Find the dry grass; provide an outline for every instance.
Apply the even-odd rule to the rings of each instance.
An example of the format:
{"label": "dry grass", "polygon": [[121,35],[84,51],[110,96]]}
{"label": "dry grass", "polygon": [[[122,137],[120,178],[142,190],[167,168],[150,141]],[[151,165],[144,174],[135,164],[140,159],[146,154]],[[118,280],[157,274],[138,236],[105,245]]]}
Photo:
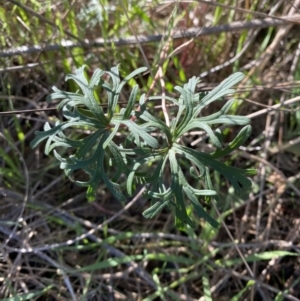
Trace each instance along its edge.
{"label": "dry grass", "polygon": [[[150,89],[154,77],[160,69],[164,76],[162,81],[157,76],[152,93],[169,92],[175,84],[181,84],[193,75],[201,76],[203,80],[198,89],[209,90],[234,71],[243,70],[248,77],[237,89],[239,99],[231,113],[252,116],[253,132],[247,146],[227,159],[228,163],[240,167],[256,167],[258,171],[250,195],[238,199],[227,184],[215,174],[215,182],[220,194],[220,201],[217,205],[224,225],[216,231],[200,220],[198,229],[181,232],[175,229],[172,213],[165,210],[153,220],[145,220],[140,213],[149,205],[139,194],[124,207],[112,198],[104,187],[100,187],[97,201],[87,204],[84,190],[76,186],[65,177],[54,158],[45,156],[42,149],[32,150],[29,146],[35,131],[40,129],[45,121],[53,122],[61,113],[54,111],[41,111],[0,115],[0,238],[0,299],[5,300],[212,300],[220,301],[235,300],[300,300],[300,216],[299,211],[300,191],[300,145],[299,141],[300,127],[299,101],[300,81],[299,41],[300,17],[300,1],[223,1],[218,4],[211,1],[179,2],[177,12],[173,2],[141,1],[107,1],[101,0],[93,14],[86,11],[97,1],[7,1],[0,9],[1,31],[0,111],[44,109],[50,106],[44,101],[53,85],[75,91],[76,87],[62,81],[65,75],[84,63],[88,64],[91,71],[99,66],[105,70],[119,62],[125,75],[140,66],[150,64],[152,71],[140,84],[146,92]],[[212,27],[270,17],[275,23],[279,20],[285,25],[225,32],[217,34],[201,35],[193,40],[189,38],[173,40],[169,37],[179,30],[183,33],[192,27]],[[90,47],[84,40],[128,38],[134,36],[135,44],[120,46],[109,42],[103,47]],[[153,36],[158,34],[165,35],[164,43],[138,43],[135,35]],[[63,39],[78,43],[80,47],[46,51],[50,45],[60,44]],[[8,55],[7,51],[23,46],[41,46],[37,52]],[[190,143],[202,137],[198,135],[190,135],[185,142]],[[232,128],[227,133],[228,141],[238,129]],[[240,254],[245,257],[249,267],[244,264]],[[141,53],[139,47],[143,49],[145,59]],[[204,146],[196,143],[195,148]]]}

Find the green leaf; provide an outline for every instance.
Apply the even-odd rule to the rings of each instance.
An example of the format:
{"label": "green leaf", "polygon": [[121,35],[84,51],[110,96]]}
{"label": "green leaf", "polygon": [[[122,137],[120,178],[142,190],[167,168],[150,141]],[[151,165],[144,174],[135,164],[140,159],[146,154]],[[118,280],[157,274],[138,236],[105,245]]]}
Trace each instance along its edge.
{"label": "green leaf", "polygon": [[243,295],[248,289],[254,285],[255,285],[255,281],[253,280],[249,280],[244,288],[238,292],[235,296],[230,299],[230,301],[237,301],[241,300],[241,299]]}
{"label": "green leaf", "polygon": [[67,80],[71,79],[75,81],[81,89],[84,95],[82,99],[82,104],[88,108],[94,116],[103,122],[105,122],[103,112],[97,101],[94,96],[94,89],[89,84],[84,73],[85,65],[75,71],[75,75],[71,74],[70,74],[66,76],[66,80]]}
{"label": "green leaf", "polygon": [[173,148],[180,153],[187,155],[189,155],[191,159],[193,157],[195,161],[198,160],[203,164],[207,166],[212,168],[220,173],[231,182],[237,194],[241,194],[241,188],[239,184],[242,184],[242,189],[248,190],[252,185],[250,180],[244,176],[244,171],[240,169],[229,166],[216,160],[209,154],[201,152],[197,152],[197,151],[178,144],[174,143]]}
{"label": "green leaf", "polygon": [[[197,118],[197,119],[202,122],[206,122],[212,120],[213,120],[221,116],[226,114],[229,110],[235,100],[233,99],[232,99],[225,103],[225,104],[220,111],[217,112],[213,114],[206,116]],[[194,113],[194,118],[196,118],[196,116],[199,114]],[[197,111],[197,107],[195,107],[194,109],[195,113]]]}
{"label": "green leaf", "polygon": [[249,137],[252,131],[252,129],[250,125],[243,127],[236,137],[234,139],[232,142],[230,142],[228,146],[222,150],[219,149],[215,151],[212,155],[213,158],[219,158],[223,156],[227,155],[239,147],[246,142],[246,141]]}
{"label": "green leaf", "polygon": [[[253,254],[245,256],[245,260],[248,262],[253,262],[265,260],[269,260],[273,259],[277,257],[283,257],[288,256],[299,257],[300,255],[300,254],[281,250],[277,250],[273,251],[268,251],[260,253]],[[216,264],[223,266],[229,267],[238,264],[243,263],[243,261],[240,257],[235,259],[218,260],[217,259]]]}
{"label": "green leaf", "polygon": [[207,121],[208,124],[218,124],[223,123],[221,124],[239,125],[246,125],[250,123],[250,119],[246,117],[242,116],[228,115],[224,115],[218,118],[213,120]]}
{"label": "green leaf", "polygon": [[197,116],[200,112],[202,108],[203,108],[214,101],[228,94],[233,94],[234,90],[229,88],[241,81],[245,77],[244,73],[238,72],[226,79],[220,84],[206,95],[205,97],[200,100],[200,104],[195,108],[194,112],[194,116]]}
{"label": "green leaf", "polygon": [[172,135],[168,126],[163,122],[149,113],[149,112],[145,110],[139,117],[144,120],[148,122],[147,125],[149,127],[155,127],[161,130],[166,136],[168,142],[171,143],[172,141]]}
{"label": "green leaf", "polygon": [[194,101],[194,97],[193,93],[196,87],[197,82],[198,82],[196,78],[194,76],[193,78],[189,80],[188,84],[185,85],[183,89],[178,87],[174,87],[181,92],[181,96],[183,99],[183,103],[185,107],[186,112],[183,118],[178,124],[178,126],[176,130],[176,138],[182,135],[181,133],[191,120],[193,115]]}
{"label": "green leaf", "polygon": [[121,125],[117,124],[107,139],[104,143],[103,145],[103,149],[105,149],[111,142],[118,131],[118,130],[120,126]]}
{"label": "green leaf", "polygon": [[187,132],[191,130],[198,129],[202,129],[207,133],[211,140],[214,145],[219,149],[223,148],[222,147],[222,143],[214,133],[209,125],[203,122],[201,122],[196,119],[195,120],[191,120],[189,124],[184,128],[180,134],[181,136]]}
{"label": "green leaf", "polygon": [[137,75],[142,73],[146,71],[147,71],[148,68],[146,67],[141,67],[137,69],[125,77],[124,82],[128,82],[131,79]]}
{"label": "green leaf", "polygon": [[199,218],[202,218],[208,222],[212,227],[217,228],[219,227],[219,223],[208,214],[201,205],[193,192],[189,187],[185,186],[184,185],[183,189],[186,194],[191,201],[197,214]]}
{"label": "green leaf", "polygon": [[[169,152],[169,159],[171,168],[172,178],[171,189],[174,195],[175,200],[172,204],[175,208],[176,217],[177,219],[178,225],[180,228],[182,227],[181,222],[188,224],[190,227],[195,228],[195,224],[192,221],[188,216],[185,207],[183,195],[183,191],[179,181],[179,171],[175,153],[172,149]],[[179,220],[181,221],[180,223]]]}
{"label": "green leaf", "polygon": [[169,199],[165,199],[167,200],[161,199],[163,200],[160,200],[143,212],[143,216],[146,218],[151,218],[155,217],[158,213],[160,211],[167,205],[169,204],[171,200]]}
{"label": "green leaf", "polygon": [[136,86],[134,86],[131,92],[130,96],[128,100],[128,104],[127,104],[125,112],[123,114],[123,119],[129,119],[133,110],[134,106],[138,91],[139,88],[137,84]]}
{"label": "green leaf", "polygon": [[158,146],[159,145],[157,140],[149,134],[147,133],[145,129],[139,126],[134,122],[131,120],[122,120],[122,123],[128,127],[130,131],[140,137],[145,141],[147,145],[153,148],[157,148]]}

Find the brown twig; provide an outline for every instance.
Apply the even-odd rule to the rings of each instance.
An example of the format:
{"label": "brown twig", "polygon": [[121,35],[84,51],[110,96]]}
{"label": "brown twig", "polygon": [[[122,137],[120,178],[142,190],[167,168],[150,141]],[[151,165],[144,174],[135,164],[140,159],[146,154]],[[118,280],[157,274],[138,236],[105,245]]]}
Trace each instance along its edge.
{"label": "brown twig", "polygon": [[[84,48],[100,47],[104,48],[111,44],[118,46],[132,45],[136,44],[138,39],[139,43],[142,44],[161,41],[164,35],[154,35],[150,36],[140,35],[117,39],[108,39],[106,40],[101,38],[90,41],[86,39],[79,42],[63,41],[59,44],[54,44],[44,47],[40,45],[32,46],[23,46],[0,51],[0,57],[9,57],[17,55],[30,54],[34,53],[60,50],[62,48],[69,49],[67,48],[86,47]],[[180,30],[174,31],[172,38],[174,40],[178,39],[193,38],[208,35],[217,34],[225,32],[233,32],[247,29],[264,28],[272,26],[285,26],[292,23],[295,24],[300,24],[300,14],[296,14],[292,16],[284,16],[280,18],[269,17],[264,19],[255,19],[248,22],[238,21],[223,25],[212,27],[192,27],[186,30]]]}

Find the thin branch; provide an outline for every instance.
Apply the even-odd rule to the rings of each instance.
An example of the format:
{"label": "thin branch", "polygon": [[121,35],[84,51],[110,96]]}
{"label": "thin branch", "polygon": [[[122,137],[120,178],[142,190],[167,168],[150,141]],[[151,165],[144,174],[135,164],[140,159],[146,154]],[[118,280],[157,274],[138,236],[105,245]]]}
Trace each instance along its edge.
{"label": "thin branch", "polygon": [[[277,104],[270,106],[266,106],[266,108],[252,113],[245,116],[252,119],[258,117],[267,113],[271,111],[282,110],[284,110],[280,107],[284,106],[289,105],[296,103],[300,101],[300,96],[298,96],[285,101],[281,104]],[[51,108],[37,109],[19,110],[0,112],[0,116],[9,115],[19,114],[26,113],[30,113],[55,110],[58,108],[53,107]],[[108,104],[99,104],[99,106],[105,107]],[[118,104],[127,104],[127,102],[121,102]],[[0,99],[3,98],[0,95]]]}
{"label": "thin branch", "polygon": [[259,111],[257,111],[247,115],[247,117],[252,119],[258,117],[267,113],[271,111],[277,110],[281,107],[285,105],[288,105],[293,104],[300,101],[300,96],[297,96],[297,97],[287,100],[282,103],[273,105],[267,108],[263,109]]}
{"label": "thin branch", "polygon": [[[79,42],[73,42],[69,40],[62,40],[60,44],[51,44],[44,47],[40,45],[32,46],[23,46],[7,49],[3,51],[0,51],[0,57],[9,57],[17,55],[30,54],[34,53],[61,50],[61,48],[69,49],[78,47],[81,48],[92,48],[94,47],[103,48],[110,44],[114,44],[116,46],[120,46],[133,45],[137,44],[137,39],[141,45],[142,44],[161,41],[164,35],[155,35],[151,36],[140,35],[136,36],[132,36],[125,38],[120,38],[106,39],[99,38],[91,41],[86,39],[81,43]],[[291,23],[300,24],[300,14],[296,14],[292,16],[285,16],[280,19],[269,18],[261,19],[255,19],[249,22],[237,21],[229,24],[212,27],[194,27],[184,30],[175,30],[172,39],[176,40],[177,39],[193,38],[207,35],[220,34],[218,33],[238,31],[248,29],[264,28],[272,26],[285,26]]]}

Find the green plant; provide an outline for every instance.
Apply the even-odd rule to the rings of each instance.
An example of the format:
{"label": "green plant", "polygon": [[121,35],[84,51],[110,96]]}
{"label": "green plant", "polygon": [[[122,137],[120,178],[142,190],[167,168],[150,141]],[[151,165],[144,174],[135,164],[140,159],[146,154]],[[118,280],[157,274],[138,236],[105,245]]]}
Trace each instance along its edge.
{"label": "green plant", "polygon": [[[184,195],[190,200],[199,218],[203,218],[214,227],[218,227],[218,222],[206,212],[198,200],[199,195],[206,201],[217,199],[217,194],[213,187],[210,175],[210,168],[222,174],[232,185],[238,194],[243,190],[251,188],[251,182],[246,176],[253,175],[256,171],[252,169],[243,170],[221,163],[217,159],[230,153],[244,143],[249,136],[251,131],[248,117],[226,115],[234,100],[229,100],[220,111],[208,116],[200,117],[201,112],[204,107],[226,95],[235,92],[231,87],[243,79],[244,75],[240,73],[236,73],[225,80],[217,87],[205,95],[194,92],[199,79],[195,77],[191,78],[183,87],[174,87],[180,94],[178,100],[172,97],[164,96],[165,100],[170,101],[177,109],[170,125],[149,112],[146,106],[146,98],[144,94],[139,97],[139,107],[136,106],[138,95],[138,85],[134,86],[128,99],[127,106],[119,111],[118,106],[120,94],[125,84],[137,75],[146,70],[146,68],[139,68],[121,81],[119,75],[118,66],[114,67],[110,71],[96,70],[89,82],[85,74],[84,66],[76,70],[76,75],[67,75],[66,80],[72,79],[78,84],[82,93],[74,93],[62,91],[54,87],[54,93],[50,95],[48,100],[61,99],[57,109],[61,109],[67,121],[57,122],[53,128],[46,122],[43,132],[36,132],[36,138],[31,142],[31,146],[35,147],[47,138],[45,149],[47,156],[53,149],[55,157],[60,161],[60,166],[70,178],[75,170],[83,170],[90,178],[86,181],[75,181],[77,185],[88,187],[87,196],[89,200],[95,199],[98,184],[102,181],[115,197],[121,201],[125,201],[124,189],[118,182],[125,177],[127,194],[132,195],[137,184],[147,185],[146,196],[151,199],[151,206],[142,214],[147,218],[153,217],[166,205],[174,207],[177,227],[183,227],[187,224],[194,228],[194,223],[188,215],[184,201]],[[214,153],[204,153],[185,146],[179,142],[182,136],[193,129],[200,129],[206,132],[216,149]],[[232,142],[223,148],[221,130],[212,131],[211,126],[216,124],[239,125],[245,125]],[[69,128],[89,130],[89,134],[76,140],[67,137],[64,132]],[[100,87],[107,92],[107,109],[106,114],[98,101],[95,89]],[[186,178],[183,168],[187,163],[190,167],[189,173],[192,178],[204,185],[204,189],[197,189],[190,184]],[[73,149],[73,154],[63,157],[55,150],[61,147]],[[144,169],[151,165],[153,172],[150,176]],[[102,79],[105,74],[111,78],[112,84]],[[153,132],[159,133],[161,138],[154,138]],[[162,97],[150,97],[149,100],[162,99]],[[169,182],[164,176],[170,172]],[[109,162],[108,169],[105,162]]]}

